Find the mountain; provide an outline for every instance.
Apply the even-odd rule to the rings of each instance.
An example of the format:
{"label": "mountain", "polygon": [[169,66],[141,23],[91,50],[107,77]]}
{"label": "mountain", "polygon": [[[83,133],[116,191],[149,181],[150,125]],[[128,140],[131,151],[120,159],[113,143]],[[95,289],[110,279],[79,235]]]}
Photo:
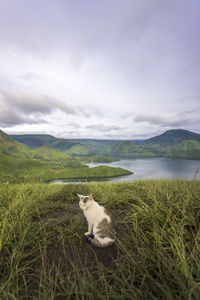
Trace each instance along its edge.
{"label": "mountain", "polygon": [[153,137],[144,141],[135,142],[133,141],[110,140],[80,139],[72,139],[68,140],[56,138],[50,135],[26,135],[12,136],[16,139],[34,148],[43,145],[60,150],[74,157],[78,156],[86,157],[96,155],[111,156],[116,158],[163,157],[171,157],[195,159],[200,159],[200,152],[198,143],[200,142],[200,134],[181,129],[169,130],[158,136]]}
{"label": "mountain", "polygon": [[26,145],[30,147],[31,148],[35,148],[39,147],[46,146],[57,149],[58,150],[63,151],[67,150],[75,144],[74,142],[69,141],[65,139],[60,139],[55,137],[51,135],[39,134],[32,134],[28,135],[11,135],[11,137],[17,141]]}
{"label": "mountain", "polygon": [[41,147],[34,149],[31,150],[32,156],[32,158],[36,159],[44,164],[54,168],[61,168],[65,167],[70,168],[79,168],[84,166],[76,159],[71,157],[71,156],[64,152],[45,146],[44,146],[42,147]]}
{"label": "mountain", "polygon": [[177,130],[169,130],[158,136],[149,139],[144,142],[143,144],[147,146],[151,149],[155,149],[161,152],[163,152],[162,156],[165,157],[171,158],[192,159],[200,159],[200,134],[199,134],[185,130],[179,129]]}
{"label": "mountain", "polygon": [[68,139],[68,141],[76,144],[80,144],[89,146],[97,148],[103,148],[111,144],[117,143],[120,141],[118,140],[105,140],[89,139]]}
{"label": "mountain", "polygon": [[116,143],[104,148],[101,153],[101,154],[105,155],[109,155],[114,157],[123,158],[150,157],[155,157],[160,156],[160,153],[155,149],[150,149],[147,147],[134,143],[134,142],[125,141],[123,142]]}
{"label": "mountain", "polygon": [[11,137],[2,131],[0,131],[0,153],[6,155],[7,155],[18,158],[24,158],[33,159],[43,163],[53,168],[58,168],[65,167],[76,168],[83,167],[83,166],[79,161],[74,158],[73,158],[66,153],[60,151],[46,146],[37,148],[35,149],[31,149],[27,146],[16,141]]}
{"label": "mountain", "polygon": [[7,155],[10,155],[16,157],[21,157],[26,158],[30,157],[30,148],[25,145],[18,142],[13,139],[5,133],[4,132],[0,130],[0,153]]}
{"label": "mountain", "polygon": [[200,134],[181,129],[177,129],[179,130],[169,130],[158,136],[153,137],[144,141],[144,144],[150,145],[153,144],[158,144],[162,146],[169,146],[181,143],[182,142],[188,140],[194,140],[200,142]]}
{"label": "mountain", "polygon": [[70,154],[68,155],[77,156],[90,156],[96,154],[98,150],[97,149],[96,147],[82,144],[76,144],[66,151],[66,153]]}

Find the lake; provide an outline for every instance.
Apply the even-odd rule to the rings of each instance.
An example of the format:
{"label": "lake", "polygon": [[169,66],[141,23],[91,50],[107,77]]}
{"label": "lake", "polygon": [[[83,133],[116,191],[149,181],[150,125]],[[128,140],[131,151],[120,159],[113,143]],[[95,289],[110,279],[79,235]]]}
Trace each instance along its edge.
{"label": "lake", "polygon": [[[112,178],[106,179],[102,180],[118,182],[119,181],[133,181],[137,179],[158,179],[162,178],[175,179],[193,179],[198,171],[197,178],[200,179],[200,160],[187,160],[179,159],[157,158],[153,158],[151,159],[123,159],[123,160],[110,163],[92,163],[88,164],[89,167],[93,167],[101,165],[105,165],[115,167],[120,167],[134,172],[134,174]],[[56,180],[52,183],[68,183],[68,182],[61,180]],[[85,180],[80,180],[75,182],[78,183],[82,182]]]}

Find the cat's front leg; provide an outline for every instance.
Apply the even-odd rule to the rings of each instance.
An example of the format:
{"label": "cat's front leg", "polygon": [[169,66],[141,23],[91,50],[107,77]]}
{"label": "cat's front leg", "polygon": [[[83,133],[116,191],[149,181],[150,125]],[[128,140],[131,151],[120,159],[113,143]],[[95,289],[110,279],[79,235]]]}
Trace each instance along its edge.
{"label": "cat's front leg", "polygon": [[88,232],[85,233],[85,237],[86,236],[92,235],[93,225],[92,224],[88,224]]}

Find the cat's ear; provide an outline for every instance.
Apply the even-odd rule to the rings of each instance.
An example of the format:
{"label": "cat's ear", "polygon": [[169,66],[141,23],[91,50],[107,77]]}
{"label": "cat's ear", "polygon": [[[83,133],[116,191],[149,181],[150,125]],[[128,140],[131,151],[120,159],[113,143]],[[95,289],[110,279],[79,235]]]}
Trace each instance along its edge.
{"label": "cat's ear", "polygon": [[89,200],[93,200],[93,197],[91,193],[89,196]]}
{"label": "cat's ear", "polygon": [[78,194],[77,195],[81,201],[82,195]]}

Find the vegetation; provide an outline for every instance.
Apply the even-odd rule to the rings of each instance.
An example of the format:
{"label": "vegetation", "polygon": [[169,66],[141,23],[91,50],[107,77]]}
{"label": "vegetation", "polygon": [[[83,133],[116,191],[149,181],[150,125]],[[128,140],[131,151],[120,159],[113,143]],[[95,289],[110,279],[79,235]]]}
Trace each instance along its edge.
{"label": "vegetation", "polygon": [[76,168],[83,167],[81,163],[67,154],[58,150],[50,148],[45,146],[34,149],[30,149],[29,147],[14,140],[6,134],[4,132],[0,131],[0,153],[14,157],[21,158],[27,158],[41,162],[48,166],[52,168],[60,168],[67,167]]}
{"label": "vegetation", "polygon": [[95,154],[96,150],[94,147],[88,145],[76,144],[66,151],[69,155],[76,156],[90,156],[94,154]]}
{"label": "vegetation", "polygon": [[7,182],[12,183],[16,183],[30,181],[40,181],[43,177],[43,182],[45,177],[50,171],[50,169],[46,166],[37,161],[32,160],[24,158],[17,158],[0,154],[0,183],[5,183]]}
{"label": "vegetation", "polygon": [[30,153],[30,151],[29,147],[17,142],[10,137],[2,131],[0,129],[0,153],[7,155],[11,155],[15,157],[21,157],[25,158],[29,157]]}
{"label": "vegetation", "polygon": [[[1,230],[0,241],[0,299],[100,299],[104,300],[113,299],[169,299],[178,300],[199,299],[200,291],[199,279],[200,275],[200,197],[200,181],[191,181],[185,180],[179,181],[160,180],[156,181],[136,181],[132,183],[107,183],[76,185],[48,185],[43,184],[5,185],[0,185],[0,226]],[[117,239],[115,245],[107,249],[94,248],[86,243],[83,236],[87,228],[83,215],[78,206],[78,199],[75,193],[86,194],[93,193],[94,198],[109,209],[112,213],[117,233]]]}
{"label": "vegetation", "polygon": [[55,137],[51,135],[41,134],[31,134],[29,135],[11,135],[11,137],[20,143],[22,143],[33,149],[36,148],[40,147],[45,146],[57,149],[58,150],[65,151],[75,144],[65,139],[63,139],[55,138]]}
{"label": "vegetation", "polygon": [[77,178],[94,179],[119,176],[132,174],[132,172],[121,168],[117,168],[105,166],[102,166],[90,168],[86,167],[78,168],[71,168],[53,169],[37,161],[28,159],[16,158],[0,154],[0,183],[4,183],[7,182],[11,183],[28,182],[43,182],[50,181],[56,179],[73,179]]}
{"label": "vegetation", "polygon": [[121,142],[113,144],[103,149],[101,153],[104,155],[109,155],[120,158],[136,158],[140,157],[141,158],[152,157],[156,157],[161,156],[161,153],[159,152],[155,149],[151,149],[145,146],[139,145],[133,142],[125,141],[126,142]]}
{"label": "vegetation", "polygon": [[163,155],[165,156],[162,157],[170,158],[187,159],[200,160],[200,150],[191,150],[189,151],[170,151]]}
{"label": "vegetation", "polygon": [[[0,131],[0,182],[4,183],[7,182],[13,183],[26,182],[42,182],[57,179],[85,178],[85,180],[93,178],[112,177],[133,174],[131,172],[121,168],[115,168],[103,166],[99,167],[91,168],[81,164],[81,162],[65,153],[55,149],[45,146],[34,149],[31,149],[26,146],[15,141],[6,134]],[[100,157],[96,157],[96,159],[103,159]],[[85,147],[84,145],[80,145]]]}
{"label": "vegetation", "polygon": [[32,158],[36,159],[41,162],[53,168],[62,168],[66,167],[71,168],[79,168],[84,167],[80,162],[66,153],[53,149],[49,147],[44,146],[35,149],[31,151],[32,153]]}
{"label": "vegetation", "polygon": [[61,170],[55,174],[51,175],[49,179],[56,179],[63,178],[70,179],[79,179],[83,178],[88,179],[94,179],[98,180],[98,178],[104,178],[115,177],[134,174],[132,172],[119,167],[114,167],[104,166],[103,165],[99,166],[90,168],[74,169],[65,169]]}
{"label": "vegetation", "polygon": [[[89,139],[83,140],[80,139],[76,140],[71,140],[57,139],[51,136],[44,135],[44,140],[42,135],[33,137],[32,143],[36,145],[43,140],[43,144],[48,144],[49,147],[53,147],[66,152],[70,155],[77,157],[85,157],[97,155],[98,156],[108,156],[118,158],[135,158],[158,157],[184,158],[193,159],[200,159],[200,134],[195,133],[185,130],[178,129],[180,130],[169,130],[158,136],[142,141],[135,142],[131,141],[99,140],[93,140]],[[24,142],[27,146],[31,144],[31,136],[15,136],[16,140]],[[64,146],[66,142],[68,146]],[[64,145],[62,147],[58,145]]]}
{"label": "vegetation", "polygon": [[104,156],[95,155],[91,156],[86,156],[82,157],[84,156],[77,157],[75,157],[83,163],[99,162],[100,163],[110,163],[116,161],[118,161],[118,159],[111,157],[106,156],[106,157]]}
{"label": "vegetation", "polygon": [[158,144],[162,146],[168,146],[177,145],[184,141],[193,140],[199,141],[200,143],[200,134],[199,134],[185,130],[179,129],[177,130],[169,130],[160,135],[149,139],[144,142],[144,144],[150,144],[148,145],[154,144]]}

